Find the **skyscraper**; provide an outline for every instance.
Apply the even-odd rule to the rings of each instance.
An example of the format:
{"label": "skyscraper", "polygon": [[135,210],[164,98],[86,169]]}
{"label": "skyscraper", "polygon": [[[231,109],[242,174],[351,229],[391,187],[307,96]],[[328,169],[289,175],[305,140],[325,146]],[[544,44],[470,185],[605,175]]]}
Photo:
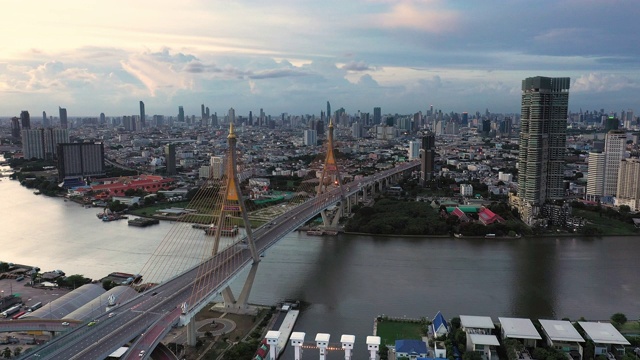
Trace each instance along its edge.
{"label": "skyscraper", "polygon": [[421,163],[421,172],[420,177],[421,185],[425,186],[427,182],[432,180],[434,176],[435,166],[435,135],[429,131],[422,139],[422,147],[419,152]]}
{"label": "skyscraper", "polygon": [[141,130],[145,128],[146,127],[146,123],[145,106],[143,101],[141,101],[139,102],[140,110],[140,125],[141,125],[139,130]]}
{"label": "skyscraper", "polygon": [[60,123],[60,127],[64,129],[68,129],[67,116],[67,110],[68,109],[59,107],[59,113]]}
{"label": "skyscraper", "polygon": [[11,136],[16,139],[21,137],[20,120],[18,117],[12,117],[11,120]]}
{"label": "skyscraper", "polygon": [[331,102],[327,101],[327,107],[326,105],[327,110],[326,115],[327,119],[326,120],[327,124],[330,120],[331,116],[331,108],[330,103]]}
{"label": "skyscraper", "polygon": [[31,129],[30,122],[30,115],[28,111],[24,110],[25,111],[21,111],[20,118],[22,129]]}
{"label": "skyscraper", "polygon": [[376,125],[381,124],[382,119],[381,116],[381,108],[379,107],[374,107],[373,112],[374,113],[373,118],[373,124]]}
{"label": "skyscraper", "polygon": [[185,121],[184,112],[183,106],[179,106],[178,122],[184,123],[183,122]]}
{"label": "skyscraper", "polygon": [[50,122],[48,118],[47,119],[46,111],[43,111],[42,127],[46,128],[50,127]]}
{"label": "skyscraper", "polygon": [[234,123],[235,125],[235,118],[236,118],[235,114],[235,110],[232,108],[230,108],[228,112],[228,119],[229,123]]}
{"label": "skyscraper", "polygon": [[[624,156],[626,145],[626,132],[619,130],[612,130],[607,133],[605,139],[605,161],[604,176],[603,197],[611,197],[616,196],[620,163]],[[607,199],[606,202],[611,203],[613,199]]]}
{"label": "skyscraper", "polygon": [[176,174],[176,145],[174,144],[168,144],[166,145],[165,146],[165,152],[166,170],[166,174],[170,176]]}
{"label": "skyscraper", "polygon": [[540,212],[541,208],[547,200],[563,199],[564,195],[563,179],[564,173],[564,158],[566,147],[566,129],[570,82],[570,78],[551,78],[537,76],[522,81],[520,148],[518,162],[519,174],[517,204],[522,220],[531,225]]}

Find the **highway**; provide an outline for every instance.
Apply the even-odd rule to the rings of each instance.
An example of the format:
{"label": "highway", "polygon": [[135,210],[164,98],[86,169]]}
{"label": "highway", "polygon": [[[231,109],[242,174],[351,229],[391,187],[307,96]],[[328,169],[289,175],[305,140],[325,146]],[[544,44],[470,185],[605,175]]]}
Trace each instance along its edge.
{"label": "highway", "polygon": [[[180,305],[188,301],[193,292],[193,286],[199,283],[197,277],[210,279],[205,289],[197,289],[202,295],[195,304],[189,304],[190,310],[199,309],[202,303],[207,303],[247,266],[253,262],[250,250],[239,243],[235,243],[199,265],[154,287],[113,309],[111,318],[108,312],[95,319],[94,324],[77,326],[27,354],[24,358],[31,359],[103,359],[123,345],[128,343],[140,335],[145,334],[135,341],[131,349],[125,354],[126,358],[147,358],[163,335],[155,325],[164,324],[165,333],[177,322],[180,315]],[[346,196],[356,193],[363,187],[387,177],[418,166],[418,162],[409,162],[360,180],[343,185],[342,189],[336,188],[307,201],[258,228],[252,233],[257,252],[262,254],[287,234],[296,229],[318,214],[322,210],[334,205]],[[223,273],[222,269],[229,268],[224,263],[233,259],[236,268]],[[141,351],[145,351],[144,356],[138,356]]]}

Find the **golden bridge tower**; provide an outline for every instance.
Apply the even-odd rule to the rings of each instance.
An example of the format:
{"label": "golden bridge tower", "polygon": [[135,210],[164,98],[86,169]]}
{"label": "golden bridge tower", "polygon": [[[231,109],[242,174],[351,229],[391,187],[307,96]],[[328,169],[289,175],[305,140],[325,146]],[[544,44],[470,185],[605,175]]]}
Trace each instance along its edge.
{"label": "golden bridge tower", "polygon": [[242,290],[237,299],[233,295],[231,288],[227,286],[222,292],[225,306],[229,311],[244,312],[248,312],[252,311],[248,306],[248,299],[257,271],[260,258],[255,245],[251,225],[241,190],[237,172],[236,149],[237,138],[234,129],[233,123],[231,122],[227,138],[228,144],[228,152],[226,160],[225,174],[222,188],[220,189],[224,191],[222,199],[222,205],[219,209],[219,213],[210,230],[214,237],[214,244],[211,256],[214,256],[220,252],[220,243],[222,235],[235,235],[238,231],[238,223],[241,221],[247,237],[241,243],[235,244],[238,246],[246,246],[250,251],[253,262]]}
{"label": "golden bridge tower", "polygon": [[[339,187],[341,196],[344,198],[344,194],[341,176],[338,165],[335,158],[333,137],[334,127],[331,119],[328,128],[328,132],[327,151],[321,176],[319,180],[317,195],[325,193]],[[323,220],[323,226],[327,229],[337,229],[339,220],[343,212],[342,205],[340,202],[333,214],[326,209],[320,212]]]}

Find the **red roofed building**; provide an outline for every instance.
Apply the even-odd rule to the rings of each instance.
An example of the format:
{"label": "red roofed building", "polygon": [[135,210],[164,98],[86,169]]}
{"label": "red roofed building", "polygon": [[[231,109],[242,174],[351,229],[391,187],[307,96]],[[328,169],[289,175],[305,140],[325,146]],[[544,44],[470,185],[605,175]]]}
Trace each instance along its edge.
{"label": "red roofed building", "polygon": [[471,219],[458,207],[457,207],[450,213],[453,215],[457,216],[461,222],[469,222]]}
{"label": "red roofed building", "polygon": [[131,189],[135,190],[139,189],[149,193],[155,193],[159,190],[166,190],[174,183],[174,179],[170,178],[164,178],[161,176],[145,175],[141,175],[136,177],[97,179],[102,183],[91,186],[91,191],[107,193],[111,196],[118,196],[123,195],[127,190]]}
{"label": "red roofed building", "polygon": [[483,207],[482,206],[478,213],[479,220],[484,226],[492,224],[495,222],[504,223],[505,221],[504,219],[487,208]]}

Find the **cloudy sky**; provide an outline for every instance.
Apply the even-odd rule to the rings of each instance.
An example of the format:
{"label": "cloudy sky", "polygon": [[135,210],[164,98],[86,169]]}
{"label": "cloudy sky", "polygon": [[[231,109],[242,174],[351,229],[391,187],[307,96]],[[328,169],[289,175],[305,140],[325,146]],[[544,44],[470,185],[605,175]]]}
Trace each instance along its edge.
{"label": "cloudy sky", "polygon": [[202,102],[220,115],[233,106],[239,116],[264,108],[266,113],[319,114],[329,99],[334,110],[342,106],[351,113],[381,106],[384,113],[413,113],[432,105],[445,111],[467,111],[518,112],[521,79],[531,76],[571,76],[570,108],[621,110],[640,106],[640,0],[499,0],[268,0],[217,1],[213,0],[119,0],[97,1],[6,0],[1,3],[3,16],[0,26],[0,116],[16,115],[26,108],[33,116],[43,111],[56,116],[58,106],[66,107],[70,116],[97,116],[101,111],[110,116],[137,114],[139,100],[146,102],[147,114],[177,115],[177,106],[184,105],[186,114],[199,114]]}

